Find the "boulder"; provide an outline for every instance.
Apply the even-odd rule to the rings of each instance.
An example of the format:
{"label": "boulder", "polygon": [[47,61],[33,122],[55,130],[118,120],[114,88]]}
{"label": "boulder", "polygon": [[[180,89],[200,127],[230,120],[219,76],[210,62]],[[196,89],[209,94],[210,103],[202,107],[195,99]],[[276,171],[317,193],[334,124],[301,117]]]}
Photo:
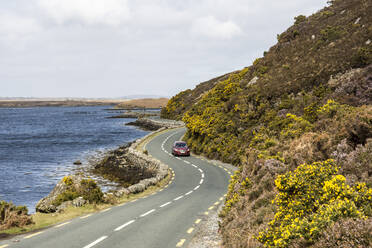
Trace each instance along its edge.
{"label": "boulder", "polygon": [[56,212],[59,213],[63,212],[65,209],[71,206],[73,206],[73,202],[71,201],[67,201],[60,204],[60,205],[56,207]]}
{"label": "boulder", "polygon": [[246,85],[248,86],[256,84],[259,78],[256,76],[255,77],[251,79],[249,83]]}
{"label": "boulder", "polygon": [[140,183],[133,185],[129,187],[128,188],[129,192],[132,193],[136,194],[137,193],[143,192],[146,188],[144,184]]}
{"label": "boulder", "polygon": [[77,198],[72,201],[72,205],[76,207],[81,207],[87,203],[87,202],[83,197],[79,197]]}
{"label": "boulder", "polygon": [[114,192],[114,195],[117,197],[122,197],[124,195],[129,195],[130,193],[130,191],[126,188],[122,188]]}
{"label": "boulder", "polygon": [[[57,211],[57,207],[54,203],[58,195],[59,195],[64,192],[69,188],[69,184],[76,185],[80,185],[80,183],[82,179],[82,177],[76,176],[68,176],[70,177],[65,177],[59,182],[57,184],[54,188],[49,194],[49,195],[41,199],[36,205],[36,212],[47,213],[52,213]],[[66,178],[68,178],[68,182],[66,184]]]}

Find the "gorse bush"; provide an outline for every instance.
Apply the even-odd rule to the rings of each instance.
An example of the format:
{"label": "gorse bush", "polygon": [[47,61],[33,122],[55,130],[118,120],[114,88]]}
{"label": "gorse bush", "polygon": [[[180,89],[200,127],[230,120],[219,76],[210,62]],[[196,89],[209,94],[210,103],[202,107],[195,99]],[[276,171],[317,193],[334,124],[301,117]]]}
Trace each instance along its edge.
{"label": "gorse bush", "polygon": [[371,216],[372,190],[363,183],[358,184],[353,187],[346,184],[346,180],[344,176],[337,174],[338,169],[333,160],[328,160],[323,162],[317,162],[309,165],[303,164],[293,171],[277,177],[275,183],[278,193],[275,199],[275,203],[277,207],[277,211],[273,220],[269,223],[269,227],[258,235],[257,239],[267,247],[287,247],[292,240],[302,238],[311,242],[315,241],[323,230],[332,223],[342,218],[366,218],[366,216]]}
{"label": "gorse bush", "polygon": [[103,201],[103,194],[101,190],[93,179],[83,179],[78,182],[74,182],[73,177],[67,176],[62,179],[63,183],[67,186],[65,190],[56,197],[52,205],[58,206],[62,203],[67,201],[71,201],[79,197],[83,197],[83,198],[91,203],[98,203]]}
{"label": "gorse bush", "polygon": [[71,176],[65,176],[62,180],[63,183],[69,186],[71,186],[73,183],[73,178],[72,180]]}
{"label": "gorse bush", "polygon": [[[364,0],[331,0],[329,6],[308,17],[302,16],[295,18],[295,24],[277,37],[279,42],[264,53],[264,57],[256,59],[251,66],[199,84],[195,89],[182,92],[172,98],[162,112],[163,117],[183,120],[188,128],[185,138],[195,153],[234,164],[239,167],[239,173],[231,180],[220,227],[225,247],[258,247],[258,240],[252,237],[261,235],[260,241],[267,246],[286,246],[300,244],[302,239],[305,244],[315,242],[321,231],[346,218],[361,220],[371,212],[363,199],[363,194],[357,185],[366,190],[371,186],[370,168],[372,163],[372,115],[371,66],[372,2]],[[289,186],[285,178],[295,179],[302,182],[301,194],[294,186],[287,192],[278,185],[275,190],[304,203],[286,205],[270,201],[275,198],[274,181],[277,175],[287,175],[276,182]],[[313,179],[307,173],[318,173],[318,167],[330,168],[326,174]],[[341,168],[337,171],[335,166],[329,166],[333,157]],[[337,199],[338,192],[345,192],[346,198]],[[313,185],[309,182],[319,186],[314,190],[305,188]],[[249,187],[242,185],[248,177],[250,182]],[[302,164],[304,169],[301,173],[296,168]],[[279,205],[286,209],[276,211]],[[357,182],[367,182],[366,186]],[[278,212],[283,215],[274,217]],[[296,176],[288,173],[300,173]]]}
{"label": "gorse bush", "polygon": [[28,215],[28,210],[26,206],[16,206],[11,202],[0,201],[0,231],[3,230],[14,227],[22,227],[33,223],[32,220],[31,216]]}
{"label": "gorse bush", "polygon": [[84,199],[89,201],[91,203],[98,203],[103,201],[103,194],[101,190],[97,185],[95,181],[91,179],[83,179],[81,182],[81,187],[80,185],[79,193]]}
{"label": "gorse bush", "polygon": [[79,197],[80,196],[78,192],[73,188],[74,189],[68,189],[65,191],[59,194],[55,199],[53,203],[53,205],[58,206],[64,202],[69,201],[71,201]]}

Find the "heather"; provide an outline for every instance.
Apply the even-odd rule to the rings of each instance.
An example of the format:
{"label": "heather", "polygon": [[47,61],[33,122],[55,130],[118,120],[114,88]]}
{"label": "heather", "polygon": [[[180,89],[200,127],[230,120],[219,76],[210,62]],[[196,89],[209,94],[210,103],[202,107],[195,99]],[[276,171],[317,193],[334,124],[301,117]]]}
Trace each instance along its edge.
{"label": "heather", "polygon": [[336,232],[335,225],[339,226],[350,243],[357,243],[360,238],[361,247],[369,247],[371,240],[362,236],[367,232],[358,233],[343,227],[349,224],[356,227],[367,226],[370,230],[372,174],[372,41],[372,2],[363,0],[338,0],[329,2],[327,7],[308,17],[302,15],[295,18],[294,25],[278,36],[278,43],[267,51],[250,66],[201,84],[194,89],[181,92],[170,100],[161,115],[168,118],[181,119],[186,123],[187,132],[184,138],[190,145],[195,153],[234,164],[239,168],[231,180],[224,209],[221,213],[222,220],[220,227],[225,247],[322,247],[318,245],[327,243],[326,247],[335,247],[345,243],[342,238],[326,240],[327,234]]}

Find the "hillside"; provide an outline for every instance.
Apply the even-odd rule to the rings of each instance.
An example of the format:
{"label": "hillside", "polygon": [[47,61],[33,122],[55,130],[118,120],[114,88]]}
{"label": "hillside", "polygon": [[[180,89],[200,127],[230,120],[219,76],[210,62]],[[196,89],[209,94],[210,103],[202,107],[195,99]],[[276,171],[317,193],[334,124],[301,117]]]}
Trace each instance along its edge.
{"label": "hillside", "polygon": [[232,179],[222,216],[221,230],[225,247],[357,247],[370,247],[372,224],[372,79],[372,0],[334,0],[325,8],[309,17],[296,16],[294,25],[278,36],[278,43],[272,47],[250,66],[201,84],[194,89],[181,92],[170,100],[162,112],[162,117],[185,120],[188,130],[185,138],[195,153],[232,163],[240,168]]}

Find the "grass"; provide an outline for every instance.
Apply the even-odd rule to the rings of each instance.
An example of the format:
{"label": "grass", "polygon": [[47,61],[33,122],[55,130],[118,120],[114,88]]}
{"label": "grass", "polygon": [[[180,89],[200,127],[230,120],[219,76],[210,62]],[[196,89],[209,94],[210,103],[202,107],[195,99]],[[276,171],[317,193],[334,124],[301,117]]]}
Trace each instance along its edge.
{"label": "grass", "polygon": [[[11,235],[22,234],[35,231],[55,225],[59,224],[77,217],[82,216],[87,214],[96,213],[113,206],[127,203],[140,198],[145,197],[154,193],[165,187],[171,180],[168,172],[168,176],[162,180],[156,185],[148,187],[145,191],[137,194],[126,195],[118,199],[117,198],[117,203],[113,204],[102,203],[98,204],[88,204],[81,207],[69,207],[62,213],[51,213],[47,214],[43,213],[36,213],[32,215],[32,217],[34,224],[23,227],[16,227],[1,231],[0,234],[6,234]],[[164,133],[169,130],[164,130],[160,132],[155,132],[148,136],[137,145],[136,150],[143,151],[145,145],[152,139],[159,135]]]}
{"label": "grass", "polygon": [[[359,181],[364,182],[371,188],[371,180],[368,172],[372,159],[371,155],[372,139],[372,103],[370,95],[365,95],[372,68],[372,47],[370,42],[372,18],[369,14],[372,8],[371,0],[337,0],[329,2],[329,6],[308,17],[298,16],[293,26],[278,36],[278,43],[265,52],[263,58],[259,58],[249,67],[200,84],[195,89],[183,91],[171,98],[166,107],[162,109],[161,116],[184,121],[188,130],[184,138],[195,153],[236,165],[239,169],[239,175],[231,181],[225,205],[227,210],[220,224],[220,230],[225,247],[258,247],[256,235],[269,226],[276,213],[276,206],[271,202],[276,192],[274,182],[277,176],[293,170],[302,164],[308,164],[325,161],[331,158],[336,159],[342,175],[351,179],[352,183]],[[247,189],[242,186],[247,177],[252,181],[252,187]],[[277,237],[287,235],[283,230]],[[360,21],[357,25],[354,20]]]}
{"label": "grass", "polygon": [[148,196],[158,191],[166,186],[171,180],[171,176],[168,176],[161,181],[156,185],[148,187],[145,191],[137,194],[126,195],[118,199],[116,204],[109,204],[105,203],[99,204],[88,204],[84,206],[80,207],[69,207],[62,213],[52,213],[48,214],[42,213],[36,213],[32,215],[32,217],[34,224],[23,227],[17,227],[8,229],[0,232],[4,234],[12,235],[23,234],[39,230],[68,221],[77,217],[82,216],[89,214],[96,213],[111,207],[127,203],[132,201],[138,199]]}

